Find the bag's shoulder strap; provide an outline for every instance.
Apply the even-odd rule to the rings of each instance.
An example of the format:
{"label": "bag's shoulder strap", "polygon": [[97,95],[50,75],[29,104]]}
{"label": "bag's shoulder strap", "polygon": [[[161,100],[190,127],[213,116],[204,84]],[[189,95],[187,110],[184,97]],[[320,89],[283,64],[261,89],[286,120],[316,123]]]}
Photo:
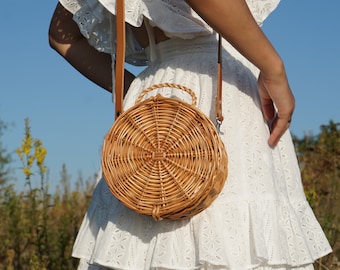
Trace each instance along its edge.
{"label": "bag's shoulder strap", "polygon": [[[117,35],[116,40],[116,55],[115,78],[115,98],[116,102],[115,106],[116,118],[122,113],[122,109],[124,88],[124,73],[125,51],[125,17],[124,0],[116,0],[116,31]],[[222,109],[222,52],[221,37],[219,34],[218,46],[217,85],[216,108],[216,116],[217,124],[220,125],[223,120]]]}
{"label": "bag's shoulder strap", "polygon": [[115,98],[116,102],[115,106],[116,116],[117,118],[122,112],[123,97],[124,89],[124,73],[125,51],[125,19],[124,0],[116,0],[116,31],[117,35],[116,40],[116,54],[115,77]]}

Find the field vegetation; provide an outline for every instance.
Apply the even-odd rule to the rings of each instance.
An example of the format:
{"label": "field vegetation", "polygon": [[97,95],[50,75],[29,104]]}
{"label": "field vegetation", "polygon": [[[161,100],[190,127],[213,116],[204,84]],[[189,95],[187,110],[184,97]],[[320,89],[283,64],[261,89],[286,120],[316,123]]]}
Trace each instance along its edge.
{"label": "field vegetation", "polygon": [[[51,195],[47,179],[48,169],[45,164],[45,160],[47,153],[42,141],[33,137],[29,120],[25,119],[25,134],[21,144],[16,150],[16,154],[22,162],[22,180],[26,190],[19,192],[15,190],[10,168],[13,158],[4,147],[1,138],[6,129],[6,123],[0,120],[0,261],[0,270],[65,270],[76,269],[78,261],[70,257],[73,243],[79,227],[91,197],[95,182],[95,176],[89,178],[85,181],[81,178],[71,181],[67,171],[66,165],[61,166],[60,179],[52,179],[60,183],[60,187]],[[316,135],[306,135],[302,138],[293,137],[305,188],[305,193],[333,248],[333,253],[315,262],[315,270],[340,270],[340,210],[339,186],[340,182],[340,125],[331,121],[328,124],[320,127],[320,133]],[[38,178],[39,185],[33,185]]]}

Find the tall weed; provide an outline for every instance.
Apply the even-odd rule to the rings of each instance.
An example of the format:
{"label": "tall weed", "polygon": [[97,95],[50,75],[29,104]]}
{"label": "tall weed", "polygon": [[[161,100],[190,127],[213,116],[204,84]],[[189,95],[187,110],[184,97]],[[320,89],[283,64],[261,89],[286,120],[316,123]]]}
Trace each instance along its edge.
{"label": "tall weed", "polygon": [[[21,161],[24,178],[25,191],[17,193],[11,184],[1,190],[0,199],[0,212],[1,216],[0,229],[1,244],[0,249],[0,269],[31,270],[67,270],[76,268],[77,261],[71,257],[72,246],[81,221],[89,202],[90,195],[94,185],[87,185],[88,189],[84,191],[79,188],[82,184],[77,184],[77,190],[70,192],[70,182],[65,164],[62,168],[60,181],[62,188],[57,189],[54,195],[50,195],[47,173],[48,171],[45,162],[47,151],[40,140],[32,137],[29,119],[25,119],[25,134],[21,145],[16,151]],[[40,179],[38,186],[34,185],[36,178]]]}

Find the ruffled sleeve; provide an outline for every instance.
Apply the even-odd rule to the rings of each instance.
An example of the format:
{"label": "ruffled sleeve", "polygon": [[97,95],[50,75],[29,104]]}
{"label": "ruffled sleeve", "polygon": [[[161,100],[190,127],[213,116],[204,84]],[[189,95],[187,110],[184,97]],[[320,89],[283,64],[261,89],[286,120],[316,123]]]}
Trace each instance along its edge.
{"label": "ruffled sleeve", "polygon": [[[213,31],[210,26],[205,23],[196,12],[195,13],[184,0],[125,0],[125,15],[126,21],[129,25],[126,29],[126,61],[131,64],[136,65],[146,65],[147,59],[144,50],[139,44],[132,33],[132,27],[138,27],[142,25],[144,19],[147,18],[152,26],[156,26],[164,31],[168,37],[175,37],[185,39],[190,39],[199,36],[211,34]],[[88,40],[90,44],[100,51],[110,53],[115,52],[115,28],[116,0],[59,0],[62,5],[74,15],[74,20],[77,22],[82,33]],[[251,11],[258,24],[261,25],[266,18],[277,6],[280,0],[246,0]]]}
{"label": "ruffled sleeve", "polygon": [[262,25],[265,20],[270,14],[278,5],[280,1],[281,0],[246,0],[247,3],[251,12],[252,12],[253,16],[259,25]]}
{"label": "ruffled sleeve", "polygon": [[[60,3],[70,12],[74,15],[73,18],[78,25],[81,32],[88,40],[89,44],[99,51],[114,55],[116,49],[115,36],[116,38],[115,16],[108,10],[97,0],[59,0]],[[147,58],[143,48],[139,44],[135,38],[129,25],[126,29],[126,62],[138,66],[142,66],[147,64]]]}

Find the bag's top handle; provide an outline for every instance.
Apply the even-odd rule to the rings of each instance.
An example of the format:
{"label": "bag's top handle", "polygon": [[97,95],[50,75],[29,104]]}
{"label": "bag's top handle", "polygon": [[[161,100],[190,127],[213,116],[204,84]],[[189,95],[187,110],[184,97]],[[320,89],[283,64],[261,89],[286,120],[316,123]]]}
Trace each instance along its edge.
{"label": "bag's top handle", "polygon": [[[124,73],[125,51],[125,19],[124,0],[116,0],[116,31],[117,35],[116,40],[116,54],[115,77],[115,116],[118,117],[122,112],[123,97],[124,89]],[[223,120],[222,109],[222,52],[221,37],[219,34],[218,47],[218,52],[217,75],[217,85],[216,108],[216,118],[217,124],[219,127]]]}

